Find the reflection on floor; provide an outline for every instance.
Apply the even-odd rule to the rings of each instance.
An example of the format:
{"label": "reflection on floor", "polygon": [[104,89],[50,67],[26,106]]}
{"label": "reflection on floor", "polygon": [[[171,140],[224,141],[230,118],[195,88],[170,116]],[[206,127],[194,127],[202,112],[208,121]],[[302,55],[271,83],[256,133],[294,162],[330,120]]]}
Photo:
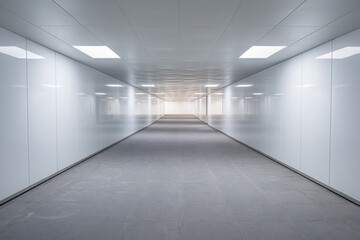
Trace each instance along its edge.
{"label": "reflection on floor", "polygon": [[186,240],[199,239],[209,240],[274,239],[278,240],[305,239],[360,239],[360,207],[355,205],[218,132],[191,116],[174,116],[166,116],[153,125],[45,183],[0,207],[0,239],[87,239],[106,240],[122,239],[167,240],[182,239]]}

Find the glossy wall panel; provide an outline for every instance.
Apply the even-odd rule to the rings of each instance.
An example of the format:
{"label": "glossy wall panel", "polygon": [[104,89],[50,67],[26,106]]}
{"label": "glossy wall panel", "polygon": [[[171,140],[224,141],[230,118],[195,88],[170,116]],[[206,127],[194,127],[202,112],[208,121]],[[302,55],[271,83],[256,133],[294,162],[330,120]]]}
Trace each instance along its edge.
{"label": "glossy wall panel", "polygon": [[[91,155],[147,126],[161,117],[164,113],[164,101],[97,71],[80,63],[0,28],[0,109],[2,114],[0,120],[0,201]],[[116,84],[121,86],[112,87]]]}
{"label": "glossy wall panel", "polygon": [[[0,28],[0,113],[1,111],[0,123],[0,200],[28,186],[29,184],[28,145],[27,122],[27,89],[26,66],[26,40],[12,33]],[[7,54],[11,54],[17,50],[20,55],[13,56]]]}
{"label": "glossy wall panel", "polygon": [[281,64],[282,68],[282,74],[281,78],[283,87],[283,91],[280,95],[282,96],[282,135],[282,156],[281,161],[290,166],[297,169],[300,169],[301,163],[300,155],[301,135],[301,97],[302,65],[302,55],[289,59],[289,60]]}
{"label": "glossy wall panel", "polygon": [[30,185],[56,172],[57,170],[57,153],[56,130],[56,92],[58,85],[56,84],[55,71],[55,53],[48,49],[30,41],[27,41],[27,50],[41,56],[41,58],[27,58],[27,63],[28,69],[27,73],[28,83],[28,121],[29,143]]}
{"label": "glossy wall panel", "polygon": [[282,160],[282,140],[283,112],[282,114],[283,108],[282,109],[283,101],[283,86],[281,76],[282,72],[282,65],[277,65],[270,68],[265,72],[264,81],[266,82],[267,94],[267,103],[264,104],[267,105],[265,122],[266,128],[266,152],[271,156],[277,159]]}
{"label": "glossy wall panel", "polygon": [[208,96],[208,124],[234,138],[301,172],[314,179],[360,201],[359,174],[360,168],[358,139],[360,135],[360,111],[358,106],[360,87],[359,81],[360,47],[360,29],[346,35],[244,79],[213,93]]}
{"label": "glossy wall panel", "polygon": [[360,56],[359,52],[360,46],[360,29],[333,41],[333,47],[334,51],[350,47],[354,47],[350,52],[351,54],[358,53],[344,58],[333,59],[332,90],[333,94],[332,99],[331,142],[330,181],[331,186],[357,199],[360,199],[360,148],[359,144],[360,132],[360,109],[359,105],[360,101],[360,82],[359,78],[360,74]]}
{"label": "glossy wall panel", "polygon": [[76,90],[77,84],[77,70],[75,65],[67,58],[59,54],[56,54],[56,79],[58,88],[57,89],[57,135],[58,157],[58,169],[60,170],[76,162],[77,160],[77,94]]}
{"label": "glossy wall panel", "polygon": [[194,100],[194,115],[204,122],[206,123],[207,121],[207,97],[201,97],[201,98]]}
{"label": "glossy wall panel", "polygon": [[302,120],[301,131],[301,171],[314,178],[324,183],[329,184],[329,161],[330,129],[330,115],[331,93],[331,59],[318,59],[317,57],[332,51],[331,43],[327,43],[303,54],[302,59],[302,107],[301,122]]}

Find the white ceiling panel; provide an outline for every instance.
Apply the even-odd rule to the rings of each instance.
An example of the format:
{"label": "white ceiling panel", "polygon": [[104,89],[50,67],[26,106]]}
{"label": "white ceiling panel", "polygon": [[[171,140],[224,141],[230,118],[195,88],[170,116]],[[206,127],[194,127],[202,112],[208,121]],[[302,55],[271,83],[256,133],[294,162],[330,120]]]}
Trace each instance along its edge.
{"label": "white ceiling panel", "polygon": [[96,37],[84,28],[81,26],[40,26],[40,28],[52,35],[58,38],[72,46],[76,45],[81,46],[86,46],[103,45]]}
{"label": "white ceiling panel", "polygon": [[104,43],[107,45],[129,46],[136,46],[141,45],[135,33],[128,25],[122,24],[123,25],[119,25],[89,26],[85,26],[87,30],[88,30]]}
{"label": "white ceiling panel", "polygon": [[347,14],[340,18],[335,21],[331,22],[328,26],[336,26],[349,28],[350,27],[351,29],[355,29],[359,27],[360,19],[360,7],[358,7]]}
{"label": "white ceiling panel", "polygon": [[160,25],[164,25],[179,26],[179,0],[117,0],[119,4],[125,13],[126,16],[130,21],[133,26],[137,26]]}
{"label": "white ceiling panel", "polygon": [[228,27],[222,36],[219,42],[219,46],[225,47],[232,46],[251,45],[258,41],[262,37],[274,27],[275,26],[263,25],[234,25]]}
{"label": "white ceiling panel", "polygon": [[65,12],[55,3],[53,1],[45,0],[1,0],[4,8],[17,15],[29,22],[35,25],[76,25],[77,23],[70,15]]}
{"label": "white ceiling panel", "polygon": [[216,45],[225,29],[226,28],[222,26],[212,25],[182,25],[180,28],[180,45],[183,46],[191,46],[195,45],[206,46],[210,46],[214,47]]}
{"label": "white ceiling panel", "polygon": [[257,44],[255,45],[266,46],[288,46],[292,44],[310,34],[320,29],[320,27],[298,27],[282,26],[278,26],[272,30],[259,41],[255,43]]}
{"label": "white ceiling panel", "polygon": [[[157,85],[154,89],[142,88],[153,93],[164,92],[163,98],[179,101],[197,98],[196,92],[206,92],[205,83],[217,83],[220,87],[230,84],[243,78],[319,45],[360,27],[360,0],[354,0],[191,0],[20,0],[0,0],[0,26],[72,58],[127,83],[138,87],[144,82]],[[265,45],[286,45],[286,48],[266,59],[239,59],[240,55],[254,44]],[[121,57],[121,59],[93,59],[72,47],[72,45],[107,45]]]}
{"label": "white ceiling panel", "polygon": [[0,8],[0,22],[4,28],[14,26],[27,26],[32,25],[28,22],[27,22],[14,14],[2,8]]}
{"label": "white ceiling panel", "polygon": [[180,17],[181,25],[216,25],[227,26],[231,18],[240,4],[241,0],[187,0],[180,0]]}
{"label": "white ceiling panel", "polygon": [[230,25],[275,25],[279,23],[287,16],[299,6],[304,0],[250,0],[244,0]]}
{"label": "white ceiling panel", "polygon": [[360,0],[308,0],[302,5],[281,23],[281,25],[294,26],[324,26],[330,22],[335,20],[355,8],[360,6]]}
{"label": "white ceiling panel", "polygon": [[88,26],[94,26],[115,25],[119,26],[123,25],[127,25],[127,21],[125,17],[120,10],[119,4],[114,0],[106,0],[102,1],[94,0],[53,0],[64,9],[83,25]]}
{"label": "white ceiling panel", "polygon": [[178,46],[179,40],[179,30],[177,25],[176,27],[165,25],[150,25],[146,27],[136,27],[135,29],[142,43],[146,46]]}

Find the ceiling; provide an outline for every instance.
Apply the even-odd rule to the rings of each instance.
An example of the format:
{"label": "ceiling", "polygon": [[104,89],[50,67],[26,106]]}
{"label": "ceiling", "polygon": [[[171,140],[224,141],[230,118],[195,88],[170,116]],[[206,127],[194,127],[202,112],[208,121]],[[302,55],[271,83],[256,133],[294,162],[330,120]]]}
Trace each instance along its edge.
{"label": "ceiling", "polygon": [[[360,0],[182,0],[25,0],[0,0],[0,26],[45,46],[114,77],[169,101],[192,100],[202,95],[197,94],[215,90],[205,88],[204,84],[218,84],[221,88],[257,72],[360,27]],[[253,45],[283,45],[288,47],[266,59],[239,59],[240,55]],[[71,46],[75,45],[106,45],[119,55],[122,59],[93,59]],[[143,88],[140,84],[154,84],[156,88]]]}

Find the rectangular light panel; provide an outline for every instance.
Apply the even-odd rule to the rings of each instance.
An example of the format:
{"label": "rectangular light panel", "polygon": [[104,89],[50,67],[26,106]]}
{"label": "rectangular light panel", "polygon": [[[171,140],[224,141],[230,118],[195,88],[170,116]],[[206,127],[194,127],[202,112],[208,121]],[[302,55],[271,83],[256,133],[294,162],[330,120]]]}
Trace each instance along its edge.
{"label": "rectangular light panel", "polygon": [[213,87],[217,87],[220,85],[216,84],[208,84],[204,86],[209,88]]}
{"label": "rectangular light panel", "polygon": [[285,48],[287,46],[251,46],[253,47],[249,48],[246,52],[242,54],[239,58],[251,58],[249,59],[258,58],[267,58],[279,51]]}
{"label": "rectangular light panel", "polygon": [[73,46],[73,47],[93,58],[109,59],[120,58],[118,55],[109,48],[106,46]]}
{"label": "rectangular light panel", "polygon": [[145,87],[155,87],[155,85],[153,84],[143,84],[140,86]]}

